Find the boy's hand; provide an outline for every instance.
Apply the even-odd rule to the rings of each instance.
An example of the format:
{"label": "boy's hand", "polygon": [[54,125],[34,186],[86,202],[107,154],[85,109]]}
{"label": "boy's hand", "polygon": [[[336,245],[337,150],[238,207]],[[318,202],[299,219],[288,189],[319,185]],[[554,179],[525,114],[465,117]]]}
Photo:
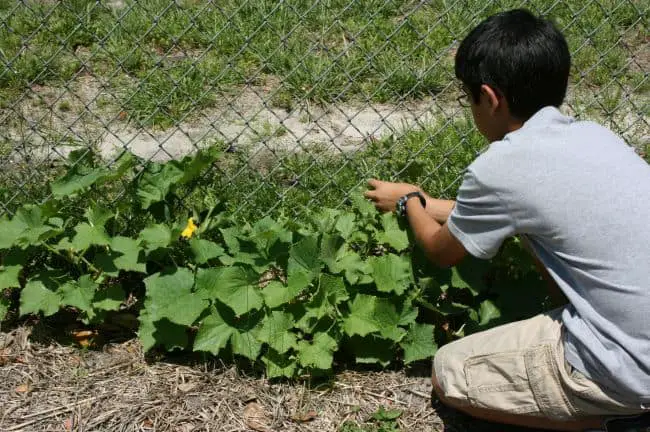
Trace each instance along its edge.
{"label": "boy's hand", "polygon": [[368,181],[369,188],[373,189],[364,193],[365,197],[373,201],[376,208],[383,212],[395,211],[397,200],[404,195],[408,193],[421,190],[417,186],[405,183],[398,183],[388,182],[372,179]]}

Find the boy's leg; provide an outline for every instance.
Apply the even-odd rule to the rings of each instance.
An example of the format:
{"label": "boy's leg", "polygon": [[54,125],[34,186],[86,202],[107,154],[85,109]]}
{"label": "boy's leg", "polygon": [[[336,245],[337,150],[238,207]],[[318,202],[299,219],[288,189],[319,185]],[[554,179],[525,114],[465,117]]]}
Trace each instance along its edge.
{"label": "boy's leg", "polygon": [[516,414],[512,414],[492,409],[468,406],[446,398],[434,374],[432,380],[434,390],[441,402],[446,405],[459,410],[470,416],[491,422],[533,428],[542,428],[551,430],[566,431],[574,431],[578,432],[592,429],[597,430],[602,430],[604,418],[600,417],[587,417],[577,420],[569,420],[563,421],[553,420],[531,416]]}
{"label": "boy's leg", "polygon": [[491,421],[516,425],[561,430],[601,429],[605,416],[638,412],[638,407],[619,402],[604,394],[601,389],[577,373],[571,374],[564,359],[562,338],[561,309],[526,320],[501,326],[469,336],[444,346],[439,350],[434,359],[433,385],[442,402],[473,416]]}

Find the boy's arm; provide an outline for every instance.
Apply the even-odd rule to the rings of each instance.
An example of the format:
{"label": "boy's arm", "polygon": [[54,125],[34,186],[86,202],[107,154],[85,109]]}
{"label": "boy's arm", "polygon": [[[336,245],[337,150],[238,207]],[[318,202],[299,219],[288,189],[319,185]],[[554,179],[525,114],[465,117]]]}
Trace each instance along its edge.
{"label": "boy's arm", "polygon": [[422,248],[429,260],[441,267],[450,267],[457,264],[467,255],[467,251],[461,242],[452,235],[446,223],[440,223],[434,219],[433,222],[430,214],[425,211],[417,197],[412,197],[407,202],[406,207],[408,220],[418,245]]}
{"label": "boy's arm", "polygon": [[397,200],[409,192],[418,191],[422,193],[426,200],[425,212],[432,218],[440,224],[444,224],[448,218],[455,204],[454,200],[443,200],[433,198],[425,193],[418,187],[412,184],[387,182],[376,180],[370,180],[368,185],[376,191],[381,190],[378,194],[372,191],[366,192],[366,197],[371,198],[378,209],[385,212],[395,211]]}
{"label": "boy's arm", "polygon": [[[449,267],[458,263],[467,253],[465,248],[451,233],[448,229],[446,222],[455,204],[455,201],[439,200],[426,196],[426,207],[423,208],[419,200],[414,198],[409,199],[406,205],[408,220],[416,241],[431,261],[442,267]],[[397,200],[408,193],[421,190],[416,186],[404,183],[383,182],[378,180],[371,180],[368,185],[374,189],[365,193],[366,197],[372,200],[377,208],[381,211],[394,211]]]}
{"label": "boy's arm", "polygon": [[453,209],[456,203],[454,200],[448,200],[436,199],[421,191],[426,200],[426,205],[425,209],[426,213],[440,224],[444,224],[447,220]]}

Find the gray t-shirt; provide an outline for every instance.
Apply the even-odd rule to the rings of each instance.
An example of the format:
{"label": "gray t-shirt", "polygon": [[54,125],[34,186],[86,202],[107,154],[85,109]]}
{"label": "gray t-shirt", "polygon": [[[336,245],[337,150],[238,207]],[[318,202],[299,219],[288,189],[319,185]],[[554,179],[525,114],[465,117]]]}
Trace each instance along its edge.
{"label": "gray t-shirt", "polygon": [[536,254],[571,302],[562,316],[566,329],[566,359],[574,367],[597,382],[629,400],[647,404],[650,400],[650,166],[617,136],[607,129],[593,122],[577,121],[562,114],[554,107],[546,107],[529,119],[522,128],[505,136],[503,140],[494,143],[470,165],[459,191],[456,205],[448,221],[449,230],[473,256],[486,259],[494,256],[505,239],[516,234],[525,235],[530,241]]}

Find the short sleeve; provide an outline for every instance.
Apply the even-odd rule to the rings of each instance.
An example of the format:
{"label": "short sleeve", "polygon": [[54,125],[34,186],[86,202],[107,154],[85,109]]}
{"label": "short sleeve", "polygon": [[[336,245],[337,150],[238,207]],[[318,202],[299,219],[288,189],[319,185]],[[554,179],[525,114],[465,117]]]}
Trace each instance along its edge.
{"label": "short sleeve", "polygon": [[515,234],[516,228],[514,220],[496,191],[492,190],[479,182],[474,173],[470,170],[465,175],[457,196],[456,204],[447,222],[448,229],[463,245],[470,254],[478,258],[487,259],[494,257],[505,239]]}

